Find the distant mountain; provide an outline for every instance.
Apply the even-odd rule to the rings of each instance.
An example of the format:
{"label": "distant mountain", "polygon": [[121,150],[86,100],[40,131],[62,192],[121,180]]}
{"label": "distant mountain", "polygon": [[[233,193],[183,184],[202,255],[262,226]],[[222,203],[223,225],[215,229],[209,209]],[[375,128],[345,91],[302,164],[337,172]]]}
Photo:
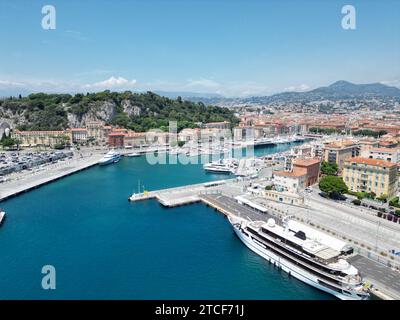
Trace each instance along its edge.
{"label": "distant mountain", "polygon": [[183,92],[163,91],[155,90],[153,92],[161,96],[167,97],[172,99],[176,99],[179,95],[182,98],[190,100],[195,100],[200,98],[209,99],[221,99],[225,98],[221,95],[213,93],[205,93],[193,92],[189,92],[181,91]]}
{"label": "distant mountain", "polygon": [[385,85],[380,83],[364,84],[356,84],[341,80],[334,83],[326,87],[321,87],[305,92],[284,92],[270,96],[260,97],[251,97],[243,100],[246,103],[261,103],[284,102],[302,102],[326,100],[360,99],[385,98],[400,98],[400,89],[395,87]]}

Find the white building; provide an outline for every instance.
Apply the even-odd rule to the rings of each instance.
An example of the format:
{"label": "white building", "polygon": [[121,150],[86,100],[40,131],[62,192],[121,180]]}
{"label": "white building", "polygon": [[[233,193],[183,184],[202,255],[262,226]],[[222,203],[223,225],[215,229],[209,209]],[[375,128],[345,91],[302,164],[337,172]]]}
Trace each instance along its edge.
{"label": "white building", "polygon": [[400,159],[399,158],[399,149],[395,148],[369,148],[371,149],[363,150],[361,156],[367,158],[381,160],[388,161],[394,163],[398,163]]}
{"label": "white building", "polygon": [[277,191],[286,191],[290,193],[296,193],[301,190],[305,189],[306,178],[306,174],[301,172],[275,171],[273,174],[273,183]]}

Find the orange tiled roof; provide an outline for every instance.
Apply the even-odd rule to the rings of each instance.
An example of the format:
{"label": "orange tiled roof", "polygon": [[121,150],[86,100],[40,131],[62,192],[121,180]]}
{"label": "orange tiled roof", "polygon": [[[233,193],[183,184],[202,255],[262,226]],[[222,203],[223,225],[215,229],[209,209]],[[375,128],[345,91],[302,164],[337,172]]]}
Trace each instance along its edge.
{"label": "orange tiled roof", "polygon": [[302,159],[300,158],[296,158],[298,159],[294,159],[293,163],[294,165],[305,166],[311,166],[320,163],[320,159],[318,158],[306,158]]}
{"label": "orange tiled roof", "polygon": [[370,151],[381,152],[392,153],[399,152],[399,149],[395,148],[370,148]]}
{"label": "orange tiled roof", "polygon": [[397,166],[397,165],[388,161],[375,159],[360,157],[356,157],[346,160],[346,162],[351,163],[363,164],[375,166],[386,167],[393,167]]}
{"label": "orange tiled roof", "polygon": [[292,172],[286,171],[274,171],[273,173],[276,175],[278,175],[290,177],[298,177],[306,175],[306,173],[305,172],[293,171]]}

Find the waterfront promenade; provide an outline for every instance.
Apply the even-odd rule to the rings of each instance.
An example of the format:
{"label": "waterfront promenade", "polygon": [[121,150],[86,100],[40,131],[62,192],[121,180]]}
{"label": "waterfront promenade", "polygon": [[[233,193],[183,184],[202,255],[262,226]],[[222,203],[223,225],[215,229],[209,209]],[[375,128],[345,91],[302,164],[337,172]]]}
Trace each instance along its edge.
{"label": "waterfront promenade", "polygon": [[73,159],[62,161],[55,164],[50,164],[43,167],[40,171],[22,172],[12,175],[9,180],[1,184],[0,185],[0,201],[2,201],[19,194],[41,186],[54,181],[96,165],[99,160],[103,155],[102,153],[98,152],[96,153],[80,154],[76,154]]}

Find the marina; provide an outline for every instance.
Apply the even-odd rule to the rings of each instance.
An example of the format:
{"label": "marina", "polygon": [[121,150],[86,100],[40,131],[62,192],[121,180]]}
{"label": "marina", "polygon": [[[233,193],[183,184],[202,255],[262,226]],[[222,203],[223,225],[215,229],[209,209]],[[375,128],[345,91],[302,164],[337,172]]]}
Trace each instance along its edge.
{"label": "marina", "polygon": [[[0,280],[1,287],[0,298],[26,298],[101,299],[110,298],[110,291],[104,283],[113,282],[113,299],[211,298],[302,299],[328,299],[332,298],[285,276],[277,277],[276,270],[268,268],[262,260],[250,254],[236,239],[226,220],[202,204],[180,206],[167,210],[156,201],[140,201],[128,204],[126,196],[137,188],[138,180],[149,190],[219,181],[221,176],[204,173],[200,165],[166,165],[152,166],[147,164],[144,157],[131,158],[123,158],[118,164],[102,167],[96,166],[6,201],[2,204],[8,215],[8,222],[0,229],[0,241],[7,244],[2,250],[2,257],[8,264],[1,264],[0,270],[4,276]],[[37,284],[37,263],[55,265],[60,283],[54,292],[42,290]],[[72,199],[77,203],[74,207],[70,205]],[[123,280],[114,282],[119,276]],[[47,243],[46,250],[42,247]]]}
{"label": "marina", "polygon": [[[182,187],[194,184],[204,184],[204,188],[214,188],[227,176],[205,173],[200,165],[149,165],[144,157],[121,158],[117,164],[103,167],[95,165],[88,169],[4,201],[1,206],[7,211],[7,221],[0,230],[0,241],[8,245],[1,248],[3,260],[9,262],[0,266],[3,276],[0,280],[2,299],[23,298],[45,299],[49,297],[67,299],[110,298],[110,291],[104,284],[112,280],[115,293],[113,299],[175,298],[246,299],[331,299],[331,297],[285,276],[279,276],[260,259],[252,254],[237,241],[227,221],[202,204],[196,203],[167,210],[153,200],[128,203],[127,196],[138,189],[137,184],[140,179],[140,191]],[[56,291],[52,292],[41,290],[37,283],[37,263],[55,265],[60,282]],[[266,148],[263,153],[274,152],[276,148]],[[117,277],[122,277],[123,281],[114,282]],[[157,232],[147,232],[152,228]],[[97,161],[103,154],[97,155]],[[77,203],[73,207],[71,201]]]}
{"label": "marina", "polygon": [[[154,199],[163,207],[176,210],[180,207],[184,210],[189,209],[193,206],[197,207],[199,202],[216,209],[227,216],[235,215],[247,219],[258,221],[266,221],[270,218],[279,219],[283,218],[283,213],[263,206],[239,197],[245,188],[256,178],[249,174],[242,177],[223,179],[227,175],[203,172],[203,182],[193,184],[189,181],[181,181],[182,185],[174,186],[168,185],[166,189],[153,179],[158,176],[164,176],[164,183],[168,183],[165,174],[156,171],[147,176],[140,176],[140,180],[123,182],[127,188],[138,184],[138,188],[132,193],[129,199],[134,205],[147,206],[155,201],[141,201]],[[145,157],[131,157],[127,157],[114,166],[100,166],[81,173],[88,174],[94,170],[98,174],[110,174],[120,168],[143,172],[143,165],[147,166]],[[369,271],[367,279],[374,284],[373,288],[377,296],[390,299],[398,294],[395,288],[386,279],[376,281]],[[104,153],[90,156],[86,159],[80,170],[66,171],[60,177],[71,175],[74,181],[79,176],[71,174],[95,166]],[[365,268],[375,271],[376,267],[370,259],[366,260],[358,258],[355,263],[362,261],[363,265],[356,267],[363,273]],[[198,174],[201,170],[202,164],[178,167],[193,170]],[[268,153],[276,151],[276,147],[268,147],[264,151],[264,160],[268,158]],[[149,166],[154,170],[164,169],[168,170],[165,166]],[[239,159],[237,168],[240,168],[241,161],[254,161],[254,159]],[[124,176],[133,178],[132,174],[124,174]],[[53,180],[49,180],[39,185],[44,185]],[[132,161],[137,164],[133,167],[130,165]],[[112,180],[106,179],[109,183],[115,179],[114,174]],[[141,185],[140,181],[144,181],[147,186]],[[171,180],[176,182],[174,176],[170,176]],[[388,270],[386,274],[391,275],[389,267]],[[181,177],[189,177],[190,173]],[[128,155],[126,151],[121,154]],[[279,157],[279,153],[273,157]],[[166,166],[172,168],[170,164]],[[119,185],[118,190],[122,187]]]}

